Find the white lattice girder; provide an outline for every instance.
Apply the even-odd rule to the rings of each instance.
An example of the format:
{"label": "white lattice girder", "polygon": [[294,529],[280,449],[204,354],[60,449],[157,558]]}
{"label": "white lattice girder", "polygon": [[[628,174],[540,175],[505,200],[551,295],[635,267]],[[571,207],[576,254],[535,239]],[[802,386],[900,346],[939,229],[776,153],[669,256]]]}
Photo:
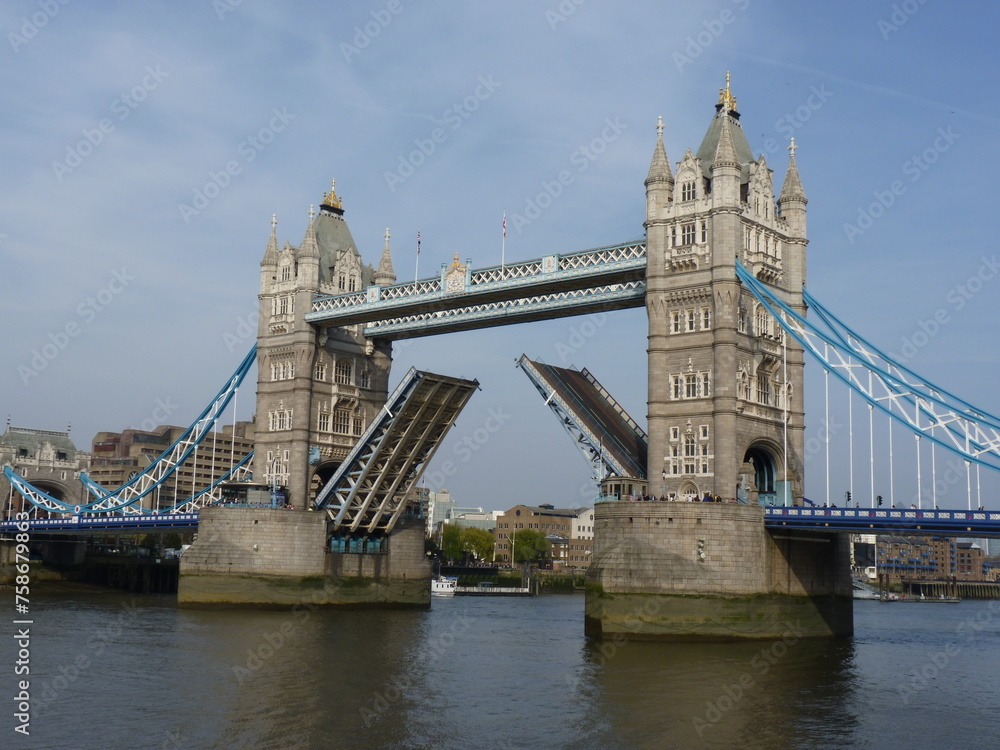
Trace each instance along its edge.
{"label": "white lattice girder", "polygon": [[644,239],[626,243],[564,255],[553,255],[540,259],[468,271],[468,280],[463,280],[458,289],[446,289],[442,287],[443,276],[384,288],[372,287],[365,292],[314,298],[312,311],[305,316],[308,323],[338,326],[372,322],[421,314],[431,315],[453,309],[520,299],[526,296],[537,296],[643,280],[645,276],[646,248]]}

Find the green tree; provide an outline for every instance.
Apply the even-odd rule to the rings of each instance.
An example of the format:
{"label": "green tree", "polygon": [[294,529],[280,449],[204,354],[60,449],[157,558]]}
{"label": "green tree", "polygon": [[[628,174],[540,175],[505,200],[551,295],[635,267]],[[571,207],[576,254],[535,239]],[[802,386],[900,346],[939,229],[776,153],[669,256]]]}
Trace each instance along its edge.
{"label": "green tree", "polygon": [[550,544],[544,534],[536,530],[528,529],[514,532],[513,562],[524,562],[535,563],[549,559]]}
{"label": "green tree", "polygon": [[445,558],[452,561],[459,561],[463,559],[464,553],[462,538],[462,528],[453,524],[445,524],[443,528],[441,549]]}
{"label": "green tree", "polygon": [[462,549],[473,557],[480,561],[491,559],[494,551],[494,536],[484,529],[473,527],[462,528],[461,537]]}

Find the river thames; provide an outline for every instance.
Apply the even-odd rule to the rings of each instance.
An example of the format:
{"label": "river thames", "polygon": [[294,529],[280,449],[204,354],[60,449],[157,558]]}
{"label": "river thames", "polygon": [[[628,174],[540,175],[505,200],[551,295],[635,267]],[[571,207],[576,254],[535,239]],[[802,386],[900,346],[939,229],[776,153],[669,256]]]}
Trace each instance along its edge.
{"label": "river thames", "polygon": [[[32,597],[30,737],[15,733],[12,712],[8,709],[0,747],[70,750],[156,748],[478,748],[885,748],[996,747],[1000,732],[1000,602],[914,603],[856,602],[853,638],[722,644],[593,643],[583,637],[583,596],[435,599],[431,611],[209,611],[177,609],[173,597],[139,597],[106,591],[38,589]],[[1,647],[7,697],[15,697],[13,637]]]}

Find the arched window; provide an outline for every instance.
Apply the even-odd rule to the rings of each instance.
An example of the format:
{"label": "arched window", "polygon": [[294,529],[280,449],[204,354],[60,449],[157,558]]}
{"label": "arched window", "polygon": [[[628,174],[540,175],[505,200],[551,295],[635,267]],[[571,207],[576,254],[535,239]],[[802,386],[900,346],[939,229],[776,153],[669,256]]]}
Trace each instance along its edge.
{"label": "arched window", "polygon": [[360,378],[360,387],[366,389],[371,387],[371,373],[366,369],[362,371]]}
{"label": "arched window", "polygon": [[351,384],[352,368],[352,361],[346,358],[337,359],[335,370],[335,383],[340,384]]}

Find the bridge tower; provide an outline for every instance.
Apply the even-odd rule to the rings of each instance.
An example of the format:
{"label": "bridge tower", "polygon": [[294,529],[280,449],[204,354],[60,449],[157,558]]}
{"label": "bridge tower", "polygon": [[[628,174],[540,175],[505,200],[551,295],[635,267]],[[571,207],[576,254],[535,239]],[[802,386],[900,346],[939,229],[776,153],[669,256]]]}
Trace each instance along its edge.
{"label": "bridge tower", "polygon": [[387,398],[392,342],[364,338],[361,325],[338,327],[314,326],[304,320],[317,294],[341,294],[395,282],[387,229],[379,267],[364,264],[345,220],[342,202],[333,185],[321,204],[318,216],[310,206],[310,219],[304,238],[298,248],[286,243],[279,251],[275,218],[262,262],[259,300],[257,415],[254,476],[265,482],[287,487],[289,502],[302,509],[348,453]]}
{"label": "bridge tower", "polygon": [[806,201],[792,153],[780,198],[776,201],[770,168],[763,155],[755,159],[745,136],[728,77],[710,126],[696,154],[687,150],[673,175],[663,142],[661,121],[646,187],[648,354],[648,478],[652,494],[684,496],[709,494],[754,503],[800,504],[803,491],[803,350],[788,338],[736,279],[736,259],[759,278],[778,290],[785,301],[801,312],[806,263]]}
{"label": "bridge tower", "polygon": [[646,185],[648,356],[648,473],[650,493],[682,499],[709,494],[729,502],[606,502],[595,506],[595,548],[588,574],[585,622],[587,634],[602,638],[685,640],[689,639],[792,638],[851,633],[853,628],[848,538],[834,533],[773,533],[765,529],[763,504],[801,504],[803,493],[803,352],[743,288],[736,275],[736,260],[802,314],[806,263],[806,199],[796,167],[794,141],[780,196],[776,201],[771,172],[763,155],[755,159],[742,129],[728,76],[711,123],[697,154],[687,150],[674,172],[666,156],[661,121]]}

